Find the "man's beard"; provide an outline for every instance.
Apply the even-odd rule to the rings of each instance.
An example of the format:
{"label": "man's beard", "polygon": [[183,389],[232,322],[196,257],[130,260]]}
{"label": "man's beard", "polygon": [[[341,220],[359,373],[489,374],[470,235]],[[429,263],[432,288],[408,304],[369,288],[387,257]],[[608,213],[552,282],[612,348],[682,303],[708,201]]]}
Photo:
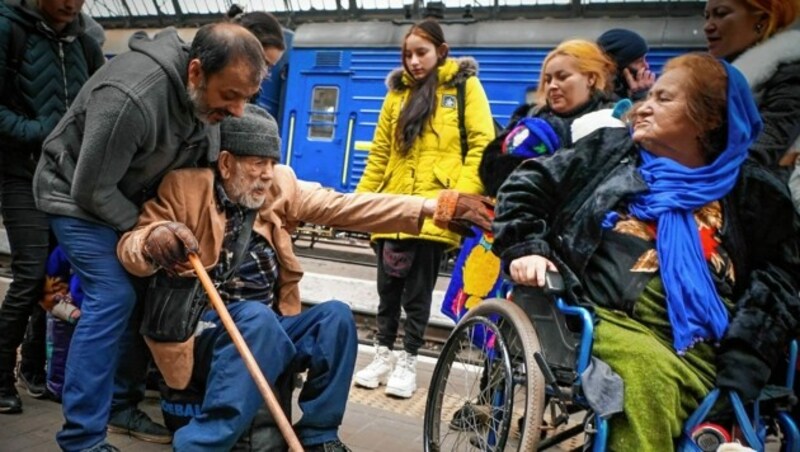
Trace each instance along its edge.
{"label": "man's beard", "polygon": [[[269,185],[263,182],[259,182],[248,184],[243,175],[244,171],[239,166],[237,161],[235,174],[223,184],[226,192],[231,201],[248,209],[259,209],[264,204],[266,197],[266,192]],[[262,194],[257,195],[252,192],[260,190]]]}
{"label": "man's beard", "polygon": [[205,90],[206,88],[204,79],[202,79],[196,88],[191,85],[187,85],[187,95],[193,108],[194,116],[203,123],[209,123],[209,114],[211,109],[208,106],[205,96]]}
{"label": "man's beard", "polygon": [[224,109],[215,109],[210,107],[207,102],[206,93],[206,82],[204,77],[202,77],[196,88],[190,85],[187,85],[187,95],[193,108],[194,114],[197,119],[206,124],[214,124],[220,121],[212,121],[211,116],[217,113],[219,113],[223,118],[230,115],[228,111]]}

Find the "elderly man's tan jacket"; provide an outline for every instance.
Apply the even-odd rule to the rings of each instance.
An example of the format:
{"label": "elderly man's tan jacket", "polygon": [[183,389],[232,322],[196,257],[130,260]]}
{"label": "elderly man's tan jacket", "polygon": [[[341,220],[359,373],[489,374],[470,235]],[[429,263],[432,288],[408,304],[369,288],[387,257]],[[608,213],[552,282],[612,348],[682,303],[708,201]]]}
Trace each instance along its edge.
{"label": "elderly man's tan jacket", "polygon": [[[370,194],[343,194],[320,188],[308,187],[298,182],[292,168],[276,164],[273,182],[266,200],[255,221],[253,232],[262,235],[275,250],[279,266],[279,275],[277,283],[278,303],[277,310],[283,315],[297,315],[300,311],[299,281],[304,273],[292,248],[291,233],[302,222],[364,232],[397,232],[419,234],[424,198],[411,196]],[[182,169],[171,172],[163,179],[156,197],[145,203],[136,227],[121,238],[117,248],[118,256],[125,269],[136,276],[150,276],[158,270],[142,253],[145,239],[153,228],[166,222],[182,222],[196,235],[200,248],[200,258],[206,268],[215,266],[222,247],[226,221],[225,213],[217,203],[214,191],[214,172],[210,169]]]}

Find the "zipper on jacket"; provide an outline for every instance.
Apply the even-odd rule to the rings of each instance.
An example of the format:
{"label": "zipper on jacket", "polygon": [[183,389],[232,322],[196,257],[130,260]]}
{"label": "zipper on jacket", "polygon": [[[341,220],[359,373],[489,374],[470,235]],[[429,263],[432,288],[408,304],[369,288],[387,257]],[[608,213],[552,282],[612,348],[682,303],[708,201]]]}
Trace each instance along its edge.
{"label": "zipper on jacket", "polygon": [[65,56],[63,46],[63,42],[59,40],[58,44],[59,48],[59,55],[61,62],[62,76],[64,91],[65,109],[65,113],[69,106],[68,85],[66,71],[66,67]]}

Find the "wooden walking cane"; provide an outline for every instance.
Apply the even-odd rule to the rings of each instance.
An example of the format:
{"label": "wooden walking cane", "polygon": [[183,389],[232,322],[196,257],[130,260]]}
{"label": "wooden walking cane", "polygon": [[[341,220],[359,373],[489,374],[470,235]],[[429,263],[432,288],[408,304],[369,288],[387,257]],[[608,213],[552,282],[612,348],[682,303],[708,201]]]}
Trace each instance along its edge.
{"label": "wooden walking cane", "polygon": [[290,451],[302,452],[303,449],[291,425],[258,365],[253,355],[235,324],[196,253],[189,253],[189,260],[209,297],[212,306],[216,311],[233,342],[243,359],[247,368],[265,401],[267,406],[289,447]]}

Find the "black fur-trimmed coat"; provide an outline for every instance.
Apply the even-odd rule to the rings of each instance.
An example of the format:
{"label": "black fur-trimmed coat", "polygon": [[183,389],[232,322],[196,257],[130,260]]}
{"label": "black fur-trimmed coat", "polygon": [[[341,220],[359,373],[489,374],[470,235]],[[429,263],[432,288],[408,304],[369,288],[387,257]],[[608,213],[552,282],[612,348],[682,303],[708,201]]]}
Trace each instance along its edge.
{"label": "black fur-trimmed coat", "polygon": [[[593,305],[629,311],[633,306],[621,306],[614,300],[587,300],[581,285],[588,263],[602,240],[602,220],[605,214],[627,197],[648,189],[637,169],[639,155],[626,129],[600,129],[577,142],[575,148],[562,150],[550,158],[526,160],[514,171],[500,191],[493,225],[495,239],[492,250],[508,265],[514,259],[533,254],[544,256],[556,263],[572,298]],[[721,200],[723,215],[722,243],[733,262],[736,283],[731,297],[736,305],[728,330],[717,352],[718,385],[736,388],[761,388],[782,356],[788,340],[800,334],[800,229],[786,186],[760,164],[748,161],[741,168],[738,180],[732,191]]]}

